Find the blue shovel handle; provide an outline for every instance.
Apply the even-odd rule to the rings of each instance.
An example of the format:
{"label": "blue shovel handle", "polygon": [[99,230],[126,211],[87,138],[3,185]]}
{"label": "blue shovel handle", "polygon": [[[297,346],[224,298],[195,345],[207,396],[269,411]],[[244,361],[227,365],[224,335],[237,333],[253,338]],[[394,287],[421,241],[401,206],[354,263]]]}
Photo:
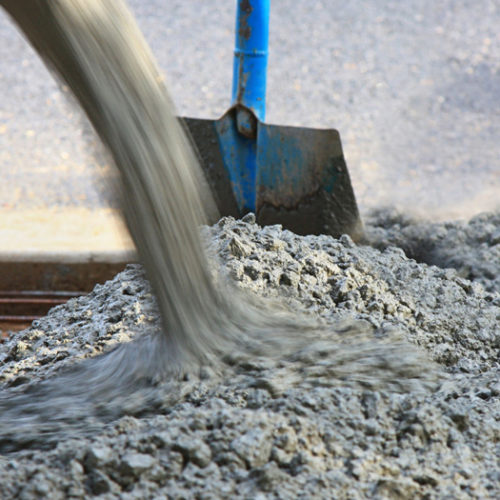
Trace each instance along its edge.
{"label": "blue shovel handle", "polygon": [[256,211],[257,148],[258,124],[263,122],[265,115],[266,77],[270,0],[237,0],[237,14],[233,74],[232,107],[215,124],[225,169],[228,174],[239,211],[243,214]]}
{"label": "blue shovel handle", "polygon": [[237,0],[236,38],[235,44],[233,74],[232,105],[241,105],[252,111],[258,120],[265,121],[266,71],[267,67],[270,0]]}

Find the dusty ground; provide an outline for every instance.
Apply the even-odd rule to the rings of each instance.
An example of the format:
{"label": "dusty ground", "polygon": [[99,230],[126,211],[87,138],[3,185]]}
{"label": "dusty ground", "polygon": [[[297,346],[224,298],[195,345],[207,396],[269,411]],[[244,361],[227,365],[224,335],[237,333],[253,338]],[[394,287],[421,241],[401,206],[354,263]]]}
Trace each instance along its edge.
{"label": "dusty ground", "polygon": [[[335,0],[273,0],[271,9],[267,107],[267,122],[276,124],[333,128],[340,130],[347,162],[362,211],[380,207],[382,203],[399,204],[406,212],[415,211],[446,220],[498,208],[500,144],[498,140],[500,91],[499,31],[500,8],[496,0],[406,0],[365,0],[354,2]],[[40,61],[5,16],[0,12],[0,163],[3,169],[3,181],[0,185],[0,204],[23,209],[50,206],[97,208],[111,204],[106,180],[110,177],[109,161],[100,154],[95,158],[96,141]],[[165,74],[180,115],[215,119],[221,116],[230,104],[234,34],[235,2],[208,3],[203,0],[129,0],[132,9]]]}
{"label": "dusty ground", "polygon": [[[98,420],[83,421],[77,433],[47,426],[43,435],[31,434],[23,420],[17,426],[25,431],[6,436],[0,432],[4,454],[0,459],[0,497],[5,498],[80,498],[100,495],[105,498],[499,498],[500,410],[499,394],[500,300],[497,277],[500,270],[500,215],[485,214],[467,223],[425,224],[388,212],[374,214],[366,231],[372,246],[355,246],[349,238],[299,237],[275,227],[259,228],[256,224],[227,219],[204,231],[208,247],[222,258],[223,268],[241,287],[259,295],[282,298],[297,313],[302,309],[320,316],[327,325],[355,319],[363,325],[363,335],[389,341],[401,335],[441,368],[440,383],[399,387],[397,379],[375,390],[336,365],[336,342],[346,342],[357,331],[355,341],[361,341],[359,330],[347,330],[319,346],[280,358],[228,358],[222,375],[207,370],[170,388],[159,388],[155,401],[129,408],[127,416],[108,422]],[[159,327],[155,306],[139,266],[133,266],[88,296],[70,301],[0,347],[2,390],[17,393],[35,381],[56,374],[59,369]],[[432,257],[433,266],[410,259],[405,251],[422,260]],[[21,451],[6,451],[21,446]]]}

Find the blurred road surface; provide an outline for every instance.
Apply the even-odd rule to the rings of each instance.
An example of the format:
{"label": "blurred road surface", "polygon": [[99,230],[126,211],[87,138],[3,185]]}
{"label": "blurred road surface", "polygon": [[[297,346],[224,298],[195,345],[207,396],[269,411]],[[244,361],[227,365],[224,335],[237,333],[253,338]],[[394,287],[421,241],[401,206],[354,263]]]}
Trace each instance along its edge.
{"label": "blurred road surface", "polygon": [[[376,206],[392,205],[436,219],[465,216],[500,206],[500,5],[499,0],[407,0],[360,0],[353,2],[334,0],[272,0],[267,102],[267,121],[271,123],[317,127],[334,127],[340,131],[351,176],[362,213]],[[107,179],[114,174],[86,122],[64,94],[6,16],[0,12],[0,210],[60,210],[61,218],[68,212],[103,210],[114,205],[107,192]],[[167,78],[180,115],[218,118],[230,104],[235,0],[212,2],[201,0],[130,0],[130,5]]]}

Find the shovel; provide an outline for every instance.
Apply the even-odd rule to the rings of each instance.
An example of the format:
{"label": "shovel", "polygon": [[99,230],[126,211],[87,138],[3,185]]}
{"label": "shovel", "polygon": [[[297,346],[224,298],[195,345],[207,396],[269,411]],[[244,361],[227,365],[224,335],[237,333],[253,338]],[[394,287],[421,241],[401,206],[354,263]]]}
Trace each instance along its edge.
{"label": "shovel", "polygon": [[264,124],[270,0],[238,0],[233,74],[232,105],[219,120],[188,118],[183,119],[191,136],[220,213],[238,218],[253,211],[260,225],[278,224],[298,234],[328,234],[338,238],[341,234],[349,234],[355,241],[361,237],[362,227],[354,194],[343,154],[339,133],[333,129],[315,129]]}

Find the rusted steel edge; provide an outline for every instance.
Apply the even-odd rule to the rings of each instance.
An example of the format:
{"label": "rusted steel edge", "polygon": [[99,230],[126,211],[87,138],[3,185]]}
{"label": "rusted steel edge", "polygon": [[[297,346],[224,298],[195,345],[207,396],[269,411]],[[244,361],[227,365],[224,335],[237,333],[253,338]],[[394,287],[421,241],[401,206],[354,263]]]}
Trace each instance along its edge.
{"label": "rusted steel edge", "polygon": [[24,316],[20,315],[0,315],[0,322],[11,323],[30,323],[35,320],[42,318],[43,316],[39,315],[35,315],[31,316],[25,315]]}
{"label": "rusted steel edge", "polygon": [[28,298],[33,297],[56,298],[71,298],[80,296],[88,293],[84,291],[60,291],[38,290],[0,290],[0,298],[7,297],[5,298],[16,297],[26,297]]}
{"label": "rusted steel edge", "polygon": [[6,298],[0,298],[0,304],[15,304],[38,305],[58,305],[66,303],[68,299],[60,298],[49,298],[27,297],[23,297],[19,298],[19,297],[14,298],[8,297]]}

